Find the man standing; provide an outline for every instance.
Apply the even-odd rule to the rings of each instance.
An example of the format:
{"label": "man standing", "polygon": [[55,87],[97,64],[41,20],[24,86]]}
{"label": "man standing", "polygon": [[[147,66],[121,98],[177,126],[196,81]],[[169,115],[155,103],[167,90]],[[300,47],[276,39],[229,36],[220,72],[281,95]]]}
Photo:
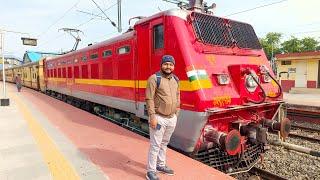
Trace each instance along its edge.
{"label": "man standing", "polygon": [[164,55],[161,60],[161,71],[157,72],[158,73],[152,75],[148,78],[146,92],[146,101],[149,118],[150,149],[148,155],[148,161],[146,178],[149,180],[157,180],[159,179],[156,173],[158,171],[172,176],[175,172],[166,165],[166,150],[172,134],[176,126],[177,118],[180,108],[180,100],[179,81],[177,77],[172,73],[174,70],[175,62],[174,58],[170,55]]}
{"label": "man standing", "polygon": [[20,74],[16,74],[18,75],[15,77],[15,81],[18,92],[20,92],[22,87]]}

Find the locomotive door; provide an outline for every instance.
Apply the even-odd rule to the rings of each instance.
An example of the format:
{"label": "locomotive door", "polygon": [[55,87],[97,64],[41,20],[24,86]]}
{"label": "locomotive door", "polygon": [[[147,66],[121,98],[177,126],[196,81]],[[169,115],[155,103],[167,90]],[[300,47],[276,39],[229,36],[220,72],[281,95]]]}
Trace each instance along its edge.
{"label": "locomotive door", "polygon": [[154,20],[150,23],[150,28],[152,36],[151,37],[151,45],[152,43],[151,50],[151,67],[150,69],[152,74],[155,73],[160,70],[160,63],[161,59],[164,54],[164,30],[163,19],[161,18]]}
{"label": "locomotive door", "polygon": [[139,102],[144,101],[145,95],[146,80],[150,76],[151,72],[150,73],[151,62],[150,64],[151,56],[151,45],[150,38],[151,34],[150,29],[150,24],[149,22],[142,24],[141,24],[135,27],[137,33],[136,44],[136,48],[134,62],[135,78],[134,76],[135,84],[135,99],[136,109],[139,111],[136,113],[143,117],[144,112],[143,108],[138,109],[139,105]]}

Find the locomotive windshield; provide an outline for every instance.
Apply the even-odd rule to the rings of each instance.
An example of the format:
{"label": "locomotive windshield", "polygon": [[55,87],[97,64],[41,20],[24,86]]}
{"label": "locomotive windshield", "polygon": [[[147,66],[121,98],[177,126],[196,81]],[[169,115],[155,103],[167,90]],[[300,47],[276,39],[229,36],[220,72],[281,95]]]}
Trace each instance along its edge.
{"label": "locomotive windshield", "polygon": [[257,37],[251,25],[231,20],[221,18],[213,16],[195,12],[192,14],[193,20],[192,24],[198,40],[206,44],[213,45],[223,46],[228,47],[232,47],[234,44],[240,48],[257,49],[261,49],[261,46]]}

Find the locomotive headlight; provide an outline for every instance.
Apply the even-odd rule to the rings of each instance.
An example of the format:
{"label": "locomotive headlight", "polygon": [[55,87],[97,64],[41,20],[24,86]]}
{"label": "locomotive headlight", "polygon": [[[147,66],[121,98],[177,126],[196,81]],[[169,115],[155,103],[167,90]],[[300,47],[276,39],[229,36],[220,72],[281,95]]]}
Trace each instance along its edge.
{"label": "locomotive headlight", "polygon": [[218,76],[217,74],[218,83],[221,85],[225,85],[230,83],[230,78],[228,74],[219,74]]}
{"label": "locomotive headlight", "polygon": [[271,79],[269,75],[267,74],[263,74],[262,76],[262,80],[264,83],[268,83],[271,82]]}
{"label": "locomotive headlight", "polygon": [[254,92],[256,89],[258,85],[255,81],[254,78],[258,81],[259,81],[258,76],[254,73],[250,74],[252,75],[246,75],[245,82],[246,87],[249,92]]}

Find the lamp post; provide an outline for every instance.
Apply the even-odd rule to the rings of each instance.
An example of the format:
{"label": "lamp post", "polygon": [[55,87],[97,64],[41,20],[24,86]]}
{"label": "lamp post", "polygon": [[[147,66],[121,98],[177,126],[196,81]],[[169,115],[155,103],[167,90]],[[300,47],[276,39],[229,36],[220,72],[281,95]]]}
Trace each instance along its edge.
{"label": "lamp post", "polygon": [[0,30],[1,40],[1,47],[2,63],[2,72],[3,88],[3,98],[0,99],[0,105],[3,106],[9,106],[9,98],[6,97],[6,91],[5,74],[5,69],[4,65],[5,67],[4,58],[4,33],[5,35],[4,31]]}
{"label": "lamp post", "polygon": [[[2,71],[3,89],[3,98],[0,99],[0,106],[9,106],[9,98],[7,98],[6,92],[5,71],[4,54],[4,38],[5,32],[19,34],[25,34],[29,35],[30,34],[16,31],[13,31],[1,29],[0,30],[1,39],[0,37],[1,43],[0,42],[1,47],[0,50],[1,48],[2,64]],[[27,45],[36,46],[37,44],[37,39],[31,38],[22,38],[23,44],[23,45]]]}

